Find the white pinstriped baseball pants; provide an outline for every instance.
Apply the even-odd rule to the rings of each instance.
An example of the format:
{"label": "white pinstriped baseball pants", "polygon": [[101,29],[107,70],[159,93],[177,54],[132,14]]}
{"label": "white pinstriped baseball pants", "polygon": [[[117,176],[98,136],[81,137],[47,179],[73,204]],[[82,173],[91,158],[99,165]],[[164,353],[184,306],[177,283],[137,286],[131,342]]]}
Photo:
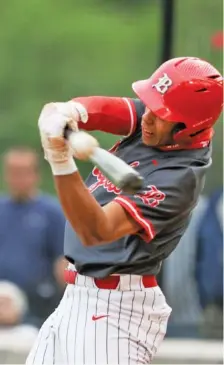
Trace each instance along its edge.
{"label": "white pinstriped baseball pants", "polygon": [[164,295],[158,286],[151,288],[144,288],[140,276],[132,275],[124,275],[120,277],[120,282],[117,289],[113,290],[97,289],[93,278],[77,275],[76,285],[69,284],[59,305],[52,315],[48,318],[41,328],[37,339],[26,361],[26,365],[37,364],[75,364],[80,365],[87,364],[150,364],[158,348],[164,337],[171,308],[167,305]]}

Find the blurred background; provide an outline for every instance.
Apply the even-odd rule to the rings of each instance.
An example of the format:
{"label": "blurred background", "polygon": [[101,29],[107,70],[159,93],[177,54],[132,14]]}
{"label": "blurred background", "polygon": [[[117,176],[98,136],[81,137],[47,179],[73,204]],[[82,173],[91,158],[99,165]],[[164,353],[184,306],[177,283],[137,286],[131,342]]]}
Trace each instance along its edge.
{"label": "blurred background", "polygon": [[[0,45],[1,49],[0,66],[0,147],[2,172],[0,182],[0,289],[0,363],[18,363],[24,361],[24,355],[36,336],[36,330],[57,305],[63,293],[63,269],[66,264],[63,258],[63,236],[64,218],[56,198],[49,166],[44,160],[37,128],[37,120],[44,104],[51,101],[66,101],[74,97],[92,95],[134,96],[131,87],[133,81],[149,77],[160,63],[171,57],[190,56],[205,58],[223,73],[223,0],[67,0],[63,2],[58,0],[11,0],[1,4],[0,21]],[[213,164],[207,175],[206,185],[199,204],[194,213],[190,227],[178,248],[164,264],[159,279],[168,302],[173,308],[167,338],[154,363],[223,363],[220,347],[222,341],[223,303],[223,124],[221,120],[217,123],[213,146]],[[109,148],[118,139],[114,136],[95,132],[103,148]],[[82,176],[86,177],[92,167],[87,163],[78,163]]]}

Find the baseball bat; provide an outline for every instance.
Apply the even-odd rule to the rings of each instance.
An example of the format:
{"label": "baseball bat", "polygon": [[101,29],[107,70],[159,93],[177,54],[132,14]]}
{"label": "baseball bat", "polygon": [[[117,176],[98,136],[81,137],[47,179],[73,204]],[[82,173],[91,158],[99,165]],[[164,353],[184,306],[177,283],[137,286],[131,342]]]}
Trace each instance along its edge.
{"label": "baseball bat", "polygon": [[[123,160],[104,149],[100,147],[94,147],[93,152],[89,155],[88,160],[92,162],[96,166],[99,168],[106,178],[123,191],[130,194],[134,194],[142,188],[143,184],[143,179],[139,173],[125,162]],[[80,146],[80,142],[78,134],[81,133],[79,137],[83,139],[83,143],[85,143],[85,132],[74,132],[66,129],[65,134],[66,139],[68,140],[72,148],[76,150],[78,140]]]}

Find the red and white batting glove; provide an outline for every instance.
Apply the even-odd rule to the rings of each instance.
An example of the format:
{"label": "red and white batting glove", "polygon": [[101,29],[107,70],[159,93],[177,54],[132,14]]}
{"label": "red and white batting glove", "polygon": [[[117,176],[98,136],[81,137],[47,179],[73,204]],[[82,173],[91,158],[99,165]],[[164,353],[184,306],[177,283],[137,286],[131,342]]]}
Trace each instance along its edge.
{"label": "red and white batting glove", "polygon": [[38,121],[38,125],[40,133],[42,145],[44,150],[45,159],[49,162],[54,175],[67,175],[77,171],[77,167],[73,158],[73,151],[67,140],[64,137],[65,128],[68,127],[78,133],[78,122],[81,121],[86,124],[88,117],[88,113],[82,104],[71,101],[66,102],[59,102],[46,104],[42,110]]}

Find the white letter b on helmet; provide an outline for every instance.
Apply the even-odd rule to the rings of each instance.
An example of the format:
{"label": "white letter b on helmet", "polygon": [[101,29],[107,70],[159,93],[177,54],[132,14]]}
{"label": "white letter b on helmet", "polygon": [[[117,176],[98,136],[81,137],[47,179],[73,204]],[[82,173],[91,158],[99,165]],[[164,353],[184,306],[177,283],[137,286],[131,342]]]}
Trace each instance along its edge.
{"label": "white letter b on helmet", "polygon": [[161,93],[162,94],[166,93],[168,89],[172,84],[172,80],[168,77],[166,73],[164,73],[164,76],[160,78],[159,79],[158,83],[152,85],[152,87],[155,87],[157,91]]}

